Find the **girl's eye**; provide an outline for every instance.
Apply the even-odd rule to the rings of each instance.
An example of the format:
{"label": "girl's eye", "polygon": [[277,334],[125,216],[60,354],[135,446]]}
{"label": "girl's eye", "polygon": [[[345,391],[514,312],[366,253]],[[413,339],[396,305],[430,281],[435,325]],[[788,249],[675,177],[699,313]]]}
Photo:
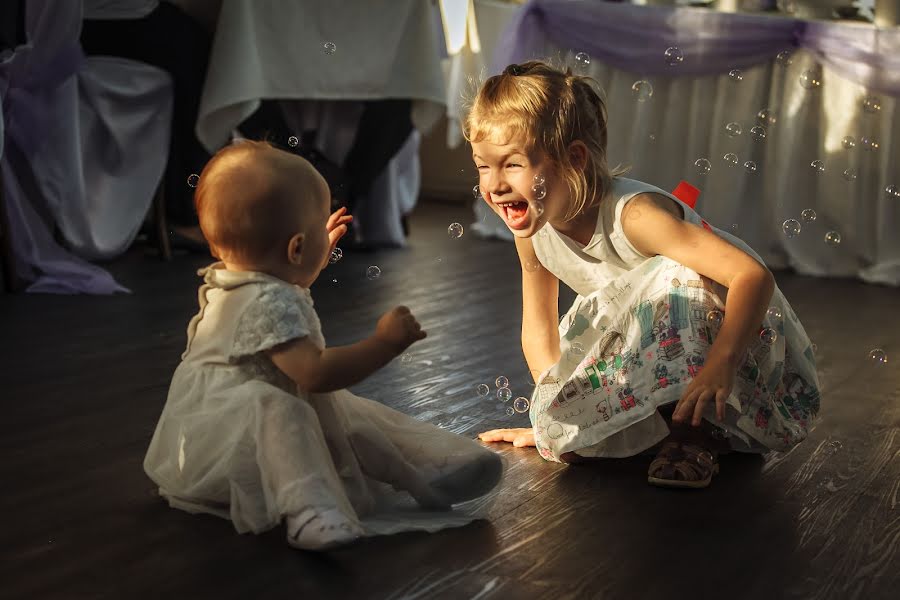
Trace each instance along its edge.
{"label": "girl's eye", "polygon": [[519,167],[519,169],[522,165],[515,163],[511,163],[506,166],[511,167]]}
{"label": "girl's eye", "polygon": [[487,168],[487,166],[485,165],[476,165],[476,168],[479,170]]}

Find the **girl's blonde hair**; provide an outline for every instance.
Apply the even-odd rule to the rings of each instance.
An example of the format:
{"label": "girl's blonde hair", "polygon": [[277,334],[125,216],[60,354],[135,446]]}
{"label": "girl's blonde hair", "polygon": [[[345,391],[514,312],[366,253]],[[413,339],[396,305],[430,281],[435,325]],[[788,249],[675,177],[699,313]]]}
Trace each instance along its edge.
{"label": "girl's blonde hair", "polygon": [[[602,199],[611,186],[612,178],[628,171],[620,166],[610,170],[607,161],[607,111],[596,81],[588,76],[573,75],[570,69],[560,70],[541,60],[509,65],[501,74],[487,78],[475,95],[463,124],[463,134],[470,143],[488,140],[506,144],[515,139],[524,140],[526,153],[538,152],[546,155],[567,183],[572,199],[572,204],[565,219],[573,218],[594,201]],[[588,149],[588,160],[585,169],[576,168],[571,162],[569,147],[576,140],[583,142]]]}

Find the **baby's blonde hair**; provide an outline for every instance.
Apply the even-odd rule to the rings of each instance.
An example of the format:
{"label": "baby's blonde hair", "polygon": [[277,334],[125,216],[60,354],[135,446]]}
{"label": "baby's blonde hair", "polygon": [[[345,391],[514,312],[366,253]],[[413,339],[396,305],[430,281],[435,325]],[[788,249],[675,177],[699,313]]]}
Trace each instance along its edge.
{"label": "baby's blonde hair", "polygon": [[[610,169],[607,162],[607,115],[605,103],[598,92],[599,84],[590,77],[573,75],[569,69],[562,71],[541,60],[509,65],[502,74],[490,77],[481,86],[472,102],[463,125],[464,136],[470,142],[493,141],[508,143],[514,139],[524,140],[526,152],[538,152],[546,155],[554,166],[558,168],[570,191],[572,204],[566,215],[567,220],[575,217],[595,199],[599,201],[610,188],[612,178],[627,172],[621,167]],[[585,169],[577,169],[570,160],[569,145],[576,140],[583,142],[588,149],[588,160]]]}
{"label": "baby's blonde hair", "polygon": [[292,236],[297,233],[301,217],[301,211],[297,201],[297,194],[314,193],[311,180],[313,170],[302,158],[277,149],[267,142],[245,140],[225,147],[213,156],[201,173],[194,199],[201,229],[214,254],[222,260],[252,263],[269,259],[275,252],[283,252]]}

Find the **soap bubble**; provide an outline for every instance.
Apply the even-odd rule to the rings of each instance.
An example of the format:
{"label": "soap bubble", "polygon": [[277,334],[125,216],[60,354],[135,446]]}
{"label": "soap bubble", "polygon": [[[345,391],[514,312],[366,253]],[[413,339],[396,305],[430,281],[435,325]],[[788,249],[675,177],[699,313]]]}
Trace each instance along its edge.
{"label": "soap bubble", "polygon": [[900,198],[900,188],[893,184],[891,184],[885,187],[885,192],[889,198]]}
{"label": "soap bubble", "polygon": [[323,50],[326,54],[331,55],[332,55],[336,52],[336,47],[335,43],[331,42],[325,42],[323,45]]}
{"label": "soap bubble", "polygon": [[367,268],[366,275],[368,279],[373,280],[378,279],[381,275],[381,269],[377,266],[372,265]]}
{"label": "soap bubble", "polygon": [[875,138],[864,137],[860,139],[860,144],[863,150],[868,152],[872,152],[876,151],[880,148],[880,144]]}
{"label": "soap bubble", "polygon": [[757,125],[751,128],[751,134],[752,138],[756,141],[761,141],[765,139],[767,135],[766,129],[759,125]]}
{"label": "soap bubble", "polygon": [[884,350],[879,348],[871,350],[868,355],[869,360],[875,364],[882,365],[887,363],[887,358],[886,354]]}
{"label": "soap bubble", "polygon": [[511,399],[512,393],[509,388],[504,387],[497,390],[496,395],[499,400],[503,402],[509,401]]}
{"label": "soap bubble", "polygon": [[844,170],[842,174],[843,178],[848,182],[852,182],[856,180],[858,175],[856,169],[852,168],[847,168],[849,169]]}
{"label": "soap bubble", "polygon": [[825,243],[832,246],[838,246],[841,242],[841,236],[839,232],[835,231],[828,231],[825,235],[824,239]]}
{"label": "soap bubble", "polygon": [[657,138],[656,134],[652,133],[650,135],[649,133],[648,139],[650,143],[655,143]]}
{"label": "soap bubble", "polygon": [[475,199],[481,198],[482,194],[479,185],[475,185],[473,188],[473,195]]}
{"label": "soap bubble", "polygon": [[187,181],[188,185],[192,188],[196,188],[199,182],[200,177],[196,174],[191,174],[187,179]]}
{"label": "soap bubble", "polygon": [[490,389],[488,385],[482,383],[476,386],[476,391],[479,397],[484,397],[490,393]]}
{"label": "soap bubble", "polygon": [[734,153],[726,153],[723,158],[730,166],[736,166],[739,161],[738,156]]}
{"label": "soap bubble", "polygon": [[745,161],[744,166],[745,170],[749,173],[754,173],[758,170],[757,164],[753,161]]}
{"label": "soap bubble", "polygon": [[760,125],[767,126],[771,126],[775,124],[777,120],[777,118],[773,110],[769,108],[765,108],[760,110],[757,114],[757,121]]}
{"label": "soap bubble", "polygon": [[684,55],[680,48],[672,46],[666,49],[664,55],[666,63],[670,66],[675,66],[682,63],[684,59]]}
{"label": "soap bubble", "polygon": [[329,264],[334,264],[338,262],[343,257],[343,253],[340,247],[336,247],[331,251],[329,259]]}
{"label": "soap bubble", "polygon": [[788,219],[783,222],[783,230],[787,237],[792,238],[799,234],[801,231],[801,226],[800,222],[795,219]]}
{"label": "soap bubble", "polygon": [[867,113],[874,114],[880,112],[881,108],[881,101],[879,97],[871,95],[867,95],[862,99],[861,104],[862,109]]}
{"label": "soap bubble", "polygon": [[792,55],[792,51],[788,50],[782,50],[776,57],[776,62],[779,66],[784,67],[790,66],[793,62]]}
{"label": "soap bubble", "polygon": [[295,136],[290,136],[288,139],[288,145],[291,147],[296,147],[299,143],[299,139]]}
{"label": "soap bubble", "polygon": [[585,354],[585,351],[583,346],[580,342],[576,342],[571,345],[570,350],[571,353],[576,356],[581,356]]}
{"label": "soap bubble", "polygon": [[521,413],[527,412],[529,408],[529,402],[527,398],[523,397],[519,397],[514,400],[513,407],[516,412]]}
{"label": "soap bubble", "polygon": [[543,185],[545,182],[545,178],[544,174],[540,173],[538,173],[534,175],[533,180],[533,184],[536,185]]}
{"label": "soap bubble", "polygon": [[542,202],[538,201],[534,201],[531,205],[532,205],[532,209],[535,217],[539,217],[545,212],[545,208]]}
{"label": "soap bubble", "polygon": [[591,58],[587,53],[583,52],[578,52],[575,56],[576,61],[581,68],[585,68],[589,66],[591,62]]}
{"label": "soap bubble", "polygon": [[722,322],[724,317],[721,311],[717,310],[710,310],[707,315],[707,322],[714,327],[720,326]]}
{"label": "soap bubble", "polygon": [[447,232],[449,237],[456,239],[460,238],[463,234],[463,226],[459,223],[452,223],[448,228]]}
{"label": "soap bubble", "polygon": [[537,184],[532,186],[532,192],[536,200],[540,200],[544,199],[547,193],[546,187],[542,184]]}
{"label": "soap bubble", "polygon": [[632,89],[638,102],[644,102],[650,99],[653,94],[653,88],[651,83],[645,80],[640,80],[633,83]]}
{"label": "soap bubble", "polygon": [[709,160],[705,158],[700,158],[695,161],[694,165],[698,168],[700,175],[705,175],[709,173],[711,169],[711,164]]}
{"label": "soap bubble", "polygon": [[727,133],[729,137],[735,137],[741,135],[742,131],[742,126],[737,122],[729,122],[725,128]]}
{"label": "soap bubble", "polygon": [[769,345],[774,344],[778,337],[777,333],[774,329],[766,327],[762,329],[760,333],[760,338],[762,342]]}
{"label": "soap bubble", "polygon": [[406,364],[410,363],[412,360],[412,355],[409,353],[404,353],[401,357],[401,363]]}
{"label": "soap bubble", "polygon": [[806,208],[801,213],[801,217],[804,222],[812,222],[816,220],[817,214],[815,210],[810,208]]}
{"label": "soap bubble", "polygon": [[773,319],[779,320],[783,317],[782,312],[779,307],[774,306],[770,306],[767,311],[767,316]]}
{"label": "soap bubble", "polygon": [[741,82],[743,79],[743,72],[739,69],[731,69],[728,74],[731,80],[735,82]]}
{"label": "soap bubble", "polygon": [[333,278],[332,281],[332,283],[337,284],[338,282],[339,281],[335,278]]}
{"label": "soap bubble", "polygon": [[801,74],[799,81],[801,86],[808,90],[816,90],[820,88],[822,84],[822,74],[820,70],[816,69],[809,69]]}
{"label": "soap bubble", "polygon": [[515,412],[512,406],[507,406],[505,410],[506,415],[508,416],[512,416],[516,413]]}
{"label": "soap bubble", "polygon": [[810,167],[817,173],[821,173],[825,171],[825,165],[824,161],[816,159],[810,163]]}
{"label": "soap bubble", "polygon": [[507,377],[503,376],[496,377],[495,383],[496,387],[501,389],[509,387],[509,381]]}
{"label": "soap bubble", "polygon": [[852,136],[845,136],[841,142],[843,148],[848,149],[853,149],[856,145],[856,139]]}

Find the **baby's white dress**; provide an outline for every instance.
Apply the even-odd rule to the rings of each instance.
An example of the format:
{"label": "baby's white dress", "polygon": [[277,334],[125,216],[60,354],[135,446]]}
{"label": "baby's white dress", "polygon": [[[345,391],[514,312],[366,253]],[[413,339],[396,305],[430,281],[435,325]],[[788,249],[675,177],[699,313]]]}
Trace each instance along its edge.
{"label": "baby's white dress", "polygon": [[[263,532],[287,520],[289,544],[311,550],[334,545],[326,532],[319,536],[307,530],[301,542],[292,538],[291,519],[296,519],[295,531],[314,516],[328,515],[356,537],[412,530],[433,530],[466,524],[482,514],[488,500],[475,500],[493,489],[502,475],[502,461],[496,453],[475,441],[440,429],[345,390],[319,394],[305,394],[273,364],[265,351],[290,340],[305,337],[324,349],[325,343],[309,291],[258,272],[228,272],[219,263],[199,272],[206,282],[199,289],[200,312],[189,323],[187,347],[174,374],[168,397],[145,458],[144,468],[171,506],[191,512],[209,513],[230,519],[238,532]],[[418,507],[407,491],[429,500],[429,510]]]}
{"label": "baby's white dress", "polygon": [[[641,256],[625,236],[621,222],[622,209],[636,195],[649,192],[669,196],[683,208],[684,220],[708,229],[764,264],[763,260],[742,240],[707,224],[693,209],[665,191],[645,183],[617,177],[601,204],[594,236],[585,247],[546,225],[531,240],[540,263],[579,295],[560,323],[561,359],[543,377],[533,393],[530,414],[538,450],[545,459],[556,461],[566,452],[593,457],[627,457],[649,448],[669,435],[669,428],[657,408],[677,401],[703,365],[721,324],[727,289],[670,258]],[[820,388],[811,343],[800,321],[777,286],[759,334],[743,357],[736,374],[734,388],[727,401],[725,423],[715,421],[715,402],[709,403],[703,418],[719,426],[734,450],[749,452],[788,449],[804,439],[820,406]]]}

